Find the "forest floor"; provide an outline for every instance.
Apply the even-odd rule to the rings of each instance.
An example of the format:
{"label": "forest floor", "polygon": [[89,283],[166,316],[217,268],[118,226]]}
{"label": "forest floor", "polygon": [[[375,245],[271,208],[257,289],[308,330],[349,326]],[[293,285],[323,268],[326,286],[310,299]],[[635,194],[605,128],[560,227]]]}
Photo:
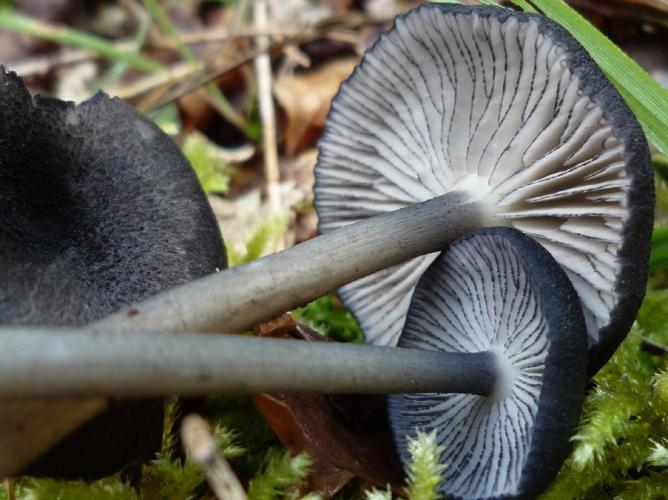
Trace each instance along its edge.
{"label": "forest floor", "polygon": [[[148,115],[178,142],[198,175],[221,227],[232,267],[315,237],[318,229],[312,191],[318,143],[333,96],[360,59],[396,15],[419,3],[394,0],[279,0],[167,1],[0,0],[0,62],[23,77],[31,91],[80,102],[100,90],[123,99]],[[323,396],[210,396],[205,413],[220,447],[251,499],[328,495],[357,499],[374,487],[384,490],[391,483],[396,496],[403,493],[402,476],[393,457],[390,435],[376,424],[382,402],[337,399]],[[657,257],[644,307],[625,344],[593,382],[573,454],[546,498],[658,498],[668,490],[668,376],[663,375],[668,355],[668,267]],[[122,473],[91,485],[25,478],[8,479],[0,488],[0,499],[21,498],[214,498],[203,469],[189,461],[183,464],[169,431],[159,458],[136,473]],[[576,0],[569,2],[645,68],[660,83],[668,88],[668,3],[664,0]],[[310,327],[337,341],[362,342],[358,324],[331,294],[288,316],[258,327],[260,334],[302,337],[315,335]],[[668,160],[655,150],[658,232],[668,225]],[[169,401],[168,428],[173,422],[179,403]],[[317,433],[303,423],[318,414]]]}

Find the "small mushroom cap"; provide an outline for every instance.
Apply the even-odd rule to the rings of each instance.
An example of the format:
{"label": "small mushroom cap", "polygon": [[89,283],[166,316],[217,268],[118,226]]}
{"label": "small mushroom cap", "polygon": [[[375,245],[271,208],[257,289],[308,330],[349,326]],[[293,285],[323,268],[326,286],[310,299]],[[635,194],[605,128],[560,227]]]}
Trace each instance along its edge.
{"label": "small mushroom cap", "polygon": [[[335,98],[320,145],[315,192],[321,232],[326,233],[347,224],[452,191],[461,191],[485,208],[491,225],[515,227],[539,241],[565,270],[583,302],[589,337],[591,373],[603,365],[629,330],[644,294],[654,203],[653,179],[648,148],[642,130],[621,97],[582,47],[565,30],[547,18],[497,8],[429,4],[398,17],[393,28],[371,48]],[[412,291],[420,276],[435,258],[433,254],[375,274],[340,289],[341,298],[359,320],[370,343],[395,345],[402,328]]]}
{"label": "small mushroom cap", "polygon": [[447,464],[441,489],[450,498],[535,497],[547,487],[557,473],[570,448],[569,441],[578,421],[585,392],[587,335],[579,299],[563,270],[541,246],[517,230],[506,228],[491,228],[477,231],[456,241],[434,261],[421,278],[415,290],[399,346],[455,352],[492,352],[496,361],[499,377],[494,395],[488,398],[469,394],[402,394],[389,396],[390,419],[400,457],[408,461],[407,440],[418,429],[429,432],[435,429],[438,443],[444,446],[441,463]]}
{"label": "small mushroom cap", "polygon": [[[46,97],[32,97],[18,77],[0,66],[0,260],[0,324],[19,325],[81,326],[166,289],[226,267],[225,248],[215,219],[194,173],[176,144],[149,120],[129,106],[102,93],[78,105]],[[50,451],[30,470],[34,473],[71,477],[108,475],[115,472],[132,460],[153,458],[161,443],[163,406],[162,400],[114,402],[110,411],[95,418]]]}

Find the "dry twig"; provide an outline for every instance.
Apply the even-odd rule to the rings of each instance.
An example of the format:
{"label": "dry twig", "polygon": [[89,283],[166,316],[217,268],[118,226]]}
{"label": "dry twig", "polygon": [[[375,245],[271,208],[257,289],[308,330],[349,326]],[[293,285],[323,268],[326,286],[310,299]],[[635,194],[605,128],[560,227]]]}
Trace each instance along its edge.
{"label": "dry twig", "polygon": [[198,415],[193,414],[187,416],[183,421],[181,430],[183,443],[186,454],[190,458],[205,471],[209,483],[216,497],[221,500],[246,500],[247,496],[237,477],[226,460],[218,451],[216,443],[208,424],[203,418]]}
{"label": "dry twig", "polygon": [[16,500],[15,492],[15,488],[13,480],[11,477],[7,477],[9,478],[6,478],[7,492],[8,500]]}
{"label": "dry twig", "polygon": [[[264,155],[264,168],[268,199],[272,212],[278,213],[281,208],[279,185],[280,179],[276,133],[276,119],[271,87],[272,85],[271,60],[268,51],[270,44],[270,39],[265,36],[257,36],[256,43],[259,52],[254,59],[257,80],[258,100],[261,123]],[[268,10],[266,0],[255,0],[253,7],[253,15],[255,27],[258,31],[266,30],[268,25]]]}

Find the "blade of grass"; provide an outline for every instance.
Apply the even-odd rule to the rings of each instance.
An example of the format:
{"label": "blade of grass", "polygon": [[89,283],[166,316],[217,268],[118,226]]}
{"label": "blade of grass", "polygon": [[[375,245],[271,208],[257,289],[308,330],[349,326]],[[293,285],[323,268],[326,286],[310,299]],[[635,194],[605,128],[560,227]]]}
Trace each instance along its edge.
{"label": "blade of grass", "polygon": [[[626,88],[615,79],[613,75],[607,75],[613,83],[636,116],[648,138],[662,153],[668,154],[668,129],[665,122],[662,123],[657,115],[653,113],[639,101],[637,95]],[[668,99],[663,106],[668,108]]]}
{"label": "blade of grass", "polygon": [[188,47],[183,42],[178,32],[163,7],[155,0],[144,0],[144,3],[150,15],[153,19],[165,33],[168,36],[172,39],[182,57],[189,62],[195,62],[197,61],[194,55]]}
{"label": "blade of grass", "polygon": [[652,246],[650,258],[650,271],[654,271],[663,268],[668,267],[668,228],[660,228],[655,230],[652,236]]}
{"label": "blade of grass", "polygon": [[[115,62],[112,67],[102,75],[93,87],[93,90],[98,90],[106,88],[110,83],[118,80],[126,73],[129,68],[128,62],[123,61]],[[148,36],[149,22],[149,16],[144,12],[139,18],[139,25],[136,34],[133,39],[133,45],[131,52],[136,54],[140,54]]]}
{"label": "blade of grass", "polygon": [[59,25],[51,24],[29,18],[9,9],[0,9],[0,27],[17,32],[27,34],[34,37],[65,45],[86,49],[104,58],[117,62],[123,62],[138,70],[150,72],[164,71],[165,67],[158,62],[140,54],[129,51],[120,50],[112,43],[100,37]]}
{"label": "blade of grass", "polygon": [[668,129],[665,125],[668,121],[668,91],[664,88],[618,47],[576,11],[562,0],[511,0],[520,7],[525,3],[529,3],[540,11],[560,24],[572,34],[586,49],[622,94],[639,120],[649,138],[662,153],[668,154]]}
{"label": "blade of grass", "polygon": [[656,154],[652,156],[652,161],[654,166],[655,172],[659,173],[664,180],[668,180],[668,156],[666,155]]}
{"label": "blade of grass", "polygon": [[[144,3],[151,16],[164,32],[168,36],[172,39],[183,59],[188,62],[201,64],[190,49],[183,41],[164,8],[155,0],[144,0]],[[212,97],[214,101],[215,107],[223,116],[226,119],[240,130],[250,137],[248,131],[248,122],[243,115],[238,112],[215,83],[210,82],[205,85],[206,90]],[[205,67],[202,63],[202,71]]]}

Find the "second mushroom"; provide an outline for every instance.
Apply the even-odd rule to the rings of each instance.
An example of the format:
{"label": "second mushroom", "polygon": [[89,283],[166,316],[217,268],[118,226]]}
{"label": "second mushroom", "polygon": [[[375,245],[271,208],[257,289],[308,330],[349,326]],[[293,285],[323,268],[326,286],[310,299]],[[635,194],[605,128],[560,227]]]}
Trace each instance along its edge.
{"label": "second mushroom", "polygon": [[[371,48],[335,97],[322,140],[316,172],[315,200],[321,232],[325,234],[370,217],[439,196],[452,196],[452,213],[423,223],[446,227],[455,225],[515,227],[540,242],[564,269],[582,301],[589,338],[590,374],[595,373],[608,359],[629,330],[644,295],[654,203],[653,177],[648,148],[642,131],[629,108],[589,55],[567,31],[545,17],[492,7],[427,4],[397,18],[394,27]],[[395,346],[405,319],[413,288],[437,254],[431,254],[382,271],[343,287],[339,294],[361,323],[368,342]],[[461,222],[461,203],[468,204],[478,218]]]}
{"label": "second mushroom", "polygon": [[[436,430],[438,442],[448,443],[441,460],[449,464],[442,488],[444,494],[475,498],[530,496],[540,493],[551,481],[568,453],[570,437],[578,420],[586,381],[586,330],[579,299],[563,271],[540,245],[513,229],[498,228],[479,231],[458,240],[431,265],[417,286],[399,348],[300,342],[242,337],[172,334],[112,333],[100,336],[82,332],[26,331],[19,335],[0,335],[0,397],[45,396],[78,397],[103,394],[109,396],[157,396],[171,394],[199,394],[218,391],[257,392],[402,393],[390,396],[390,420],[400,456],[407,460],[406,440],[417,429]],[[52,352],[68,353],[54,359]]]}

